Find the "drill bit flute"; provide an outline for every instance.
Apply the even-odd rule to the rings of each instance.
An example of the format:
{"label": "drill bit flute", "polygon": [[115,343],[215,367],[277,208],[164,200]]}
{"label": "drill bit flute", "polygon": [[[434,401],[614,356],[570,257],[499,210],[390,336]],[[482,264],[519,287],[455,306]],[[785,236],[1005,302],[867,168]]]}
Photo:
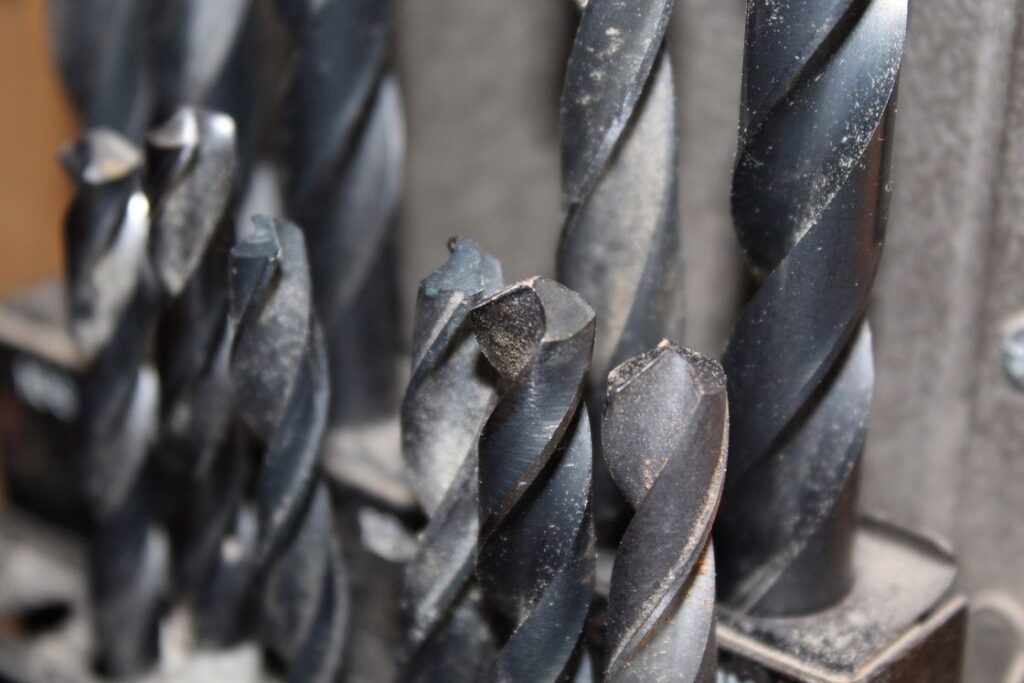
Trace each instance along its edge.
{"label": "drill bit flute", "polygon": [[[647,0],[625,3],[609,0],[587,1],[570,54],[561,104],[562,171],[564,223],[557,259],[558,279],[581,294],[594,308],[600,321],[587,400],[593,414],[599,414],[604,401],[605,379],[610,368],[658,343],[664,337],[679,337],[681,322],[677,214],[677,140],[673,72],[664,37],[672,7],[672,0]],[[595,422],[597,509],[598,530],[603,540],[616,541],[624,515],[615,490],[602,467],[600,425]]]}
{"label": "drill bit flute", "polygon": [[718,363],[663,340],[656,348],[631,359],[611,371],[603,430],[605,455],[612,476],[636,511],[625,532],[617,552],[610,586],[605,681],[715,681],[716,655],[714,636],[714,555],[709,536],[724,481],[728,422],[724,373]]}
{"label": "drill bit flute", "polygon": [[455,238],[450,242],[451,258],[421,283],[417,300],[413,350],[413,370],[402,408],[403,451],[413,490],[431,521],[421,534],[418,551],[406,567],[404,600],[409,617],[409,651],[405,680],[479,681],[491,644],[481,613],[479,591],[471,582],[479,528],[477,504],[477,441],[481,428],[496,399],[496,378],[488,370],[470,326],[469,310],[502,287],[501,265],[469,238]]}
{"label": "drill bit flute", "polygon": [[749,0],[740,140],[733,180],[732,210],[739,239],[760,287],[739,318],[724,355],[731,414],[729,473],[714,536],[719,553],[719,597],[733,609],[758,613],[807,613],[836,603],[851,585],[850,551],[855,514],[856,466],[863,442],[873,382],[870,330],[863,318],[884,241],[895,90],[905,37],[908,0],[770,2]]}
{"label": "drill bit flute", "polygon": [[404,131],[397,80],[387,67],[386,50],[392,3],[388,0],[278,0],[278,5],[299,49],[283,108],[285,159],[289,174],[285,195],[288,214],[307,232],[317,309],[326,333],[333,390],[330,424],[354,425],[391,415],[396,407],[395,265],[389,242],[401,192],[401,166],[404,154]]}
{"label": "drill bit flute", "polygon": [[553,681],[572,676],[588,664],[582,651],[582,630],[590,607],[594,567],[594,534],[591,513],[591,462],[590,431],[582,394],[590,361],[595,326],[594,313],[579,295],[549,280],[538,278],[507,287],[473,309],[471,322],[481,350],[505,383],[499,400],[483,428],[478,445],[480,531],[476,573],[488,601],[499,612],[501,646],[485,679],[499,681]]}
{"label": "drill bit flute", "polygon": [[157,656],[157,615],[167,557],[166,546],[150,527],[151,513],[145,471],[148,451],[157,429],[159,397],[158,378],[146,361],[151,327],[158,303],[157,287],[147,256],[150,225],[149,205],[140,187],[141,155],[129,142],[110,130],[94,129],[61,154],[66,169],[79,181],[79,191],[66,217],[67,277],[71,332],[88,363],[82,382],[82,407],[73,429],[81,446],[85,497],[92,514],[89,550],[90,587],[95,617],[97,665],[110,675],[137,674],[153,664]]}
{"label": "drill bit flute", "polygon": [[[230,285],[230,311],[235,330],[230,365],[235,406],[261,453],[255,487],[257,533],[253,556],[255,567],[252,586],[259,598],[260,640],[288,664],[288,681],[334,681],[340,666],[348,614],[347,582],[332,520],[329,493],[318,471],[320,449],[327,418],[329,392],[323,343],[313,310],[310,274],[302,232],[293,225],[265,217],[255,217],[252,232],[231,250]],[[229,556],[221,570],[231,573]]]}

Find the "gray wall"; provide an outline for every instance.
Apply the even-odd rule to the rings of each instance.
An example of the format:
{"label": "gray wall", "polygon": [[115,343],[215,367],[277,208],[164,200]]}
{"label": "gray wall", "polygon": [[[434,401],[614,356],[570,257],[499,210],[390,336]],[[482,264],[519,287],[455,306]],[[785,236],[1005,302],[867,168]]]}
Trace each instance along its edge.
{"label": "gray wall", "polygon": [[[1004,680],[1024,644],[1024,394],[1014,391],[1003,376],[999,351],[1005,319],[1024,307],[1024,95],[1019,2],[1012,0],[917,0],[912,6],[908,45],[900,89],[895,161],[895,187],[887,248],[871,311],[876,334],[877,382],[864,474],[863,507],[954,545],[962,565],[962,584],[976,602],[972,651],[968,681]],[[443,261],[447,236],[470,234],[503,260],[509,279],[551,272],[559,224],[557,104],[560,81],[575,18],[569,0],[411,0],[401,3],[397,51],[410,120],[408,182],[402,231],[407,313],[419,279]],[[742,298],[740,266],[728,214],[729,173],[734,152],[744,10],[742,0],[677,0],[670,45],[677,68],[681,142],[681,228],[686,252],[687,344],[718,356]]]}

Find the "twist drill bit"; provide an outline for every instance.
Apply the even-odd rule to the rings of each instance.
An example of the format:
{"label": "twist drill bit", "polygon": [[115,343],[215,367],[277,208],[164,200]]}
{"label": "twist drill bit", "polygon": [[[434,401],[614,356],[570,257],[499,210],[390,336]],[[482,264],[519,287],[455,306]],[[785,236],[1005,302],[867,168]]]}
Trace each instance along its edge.
{"label": "twist drill bit", "polygon": [[396,399],[395,363],[396,345],[394,255],[389,243],[401,191],[401,170],[404,154],[404,131],[397,80],[387,66],[386,49],[392,3],[385,0],[279,0],[278,6],[296,38],[298,54],[283,109],[289,176],[285,196],[288,213],[306,232],[310,250],[317,309],[329,343],[329,363],[334,380],[330,424],[353,424],[394,413]]}
{"label": "twist drill bit", "polygon": [[[678,337],[681,330],[677,212],[677,138],[673,75],[664,37],[672,6],[671,0],[646,0],[624,3],[613,0],[592,0],[586,3],[570,55],[561,102],[562,173],[564,222],[557,260],[558,279],[581,294],[594,308],[600,322],[588,392],[590,412],[598,415],[604,400],[605,379],[610,368],[658,343],[664,337]],[[621,530],[624,507],[602,464],[599,425],[595,420],[597,520],[600,537],[613,542]]]}
{"label": "twist drill bit", "polygon": [[855,478],[873,383],[873,358],[864,313],[883,245],[889,189],[889,151],[894,115],[894,96],[906,31],[907,0],[886,0],[777,3],[751,0],[748,5],[740,142],[733,180],[732,208],[738,237],[760,286],[738,319],[724,356],[731,415],[729,474],[716,527],[720,596],[731,608],[759,613],[807,612],[832,604],[845,594],[851,581],[850,552],[855,514]]}
{"label": "twist drill bit", "polygon": [[550,280],[536,278],[508,287],[477,306],[471,313],[474,332],[484,355],[507,385],[481,432],[478,446],[480,530],[476,574],[487,599],[501,617],[500,647],[486,680],[511,681],[554,681],[573,674],[576,667],[583,667],[582,630],[590,607],[594,568],[594,533],[591,515],[591,444],[587,412],[581,401],[592,350],[595,326],[594,312],[579,295]]}
{"label": "twist drill bit", "polygon": [[[156,450],[175,560],[175,578],[179,588],[194,584],[203,567],[209,566],[238,498],[225,492],[239,486],[240,468],[229,463],[237,458],[224,452],[232,411],[227,363],[230,344],[227,310],[228,251],[234,239],[233,192],[237,165],[235,124],[227,114],[183,106],[167,122],[147,135],[147,189],[153,205],[152,258],[167,305],[159,320],[157,354],[162,393],[161,433]],[[191,505],[180,505],[188,497]]]}
{"label": "twist drill bit", "polygon": [[49,5],[52,46],[65,88],[83,126],[87,128],[106,127],[132,138],[138,138],[149,123],[152,107],[152,94],[148,79],[145,55],[147,32],[145,28],[149,4],[144,2],[124,2],[120,0],[52,0]]}
{"label": "twist drill bit", "polygon": [[302,234],[296,226],[266,217],[255,217],[251,233],[232,249],[230,259],[230,310],[235,330],[230,366],[235,402],[242,420],[262,450],[255,487],[256,531],[254,558],[257,568],[256,589],[260,598],[262,642],[287,663],[289,681],[332,681],[339,670],[348,614],[347,581],[331,517],[331,505],[326,484],[319,475],[318,459],[327,417],[329,394],[324,347],[313,310],[310,273]]}
{"label": "twist drill bit", "polygon": [[418,551],[406,568],[404,601],[409,617],[409,655],[405,678],[414,681],[479,681],[491,646],[480,610],[478,590],[468,585],[473,571],[478,531],[476,443],[482,426],[496,399],[496,378],[488,371],[470,327],[469,310],[502,287],[501,265],[469,238],[454,238],[449,244],[451,255],[447,263],[420,283],[414,328],[412,375],[402,407],[403,452],[413,488],[430,521],[421,535]]}
{"label": "twist drill bit", "polygon": [[636,511],[618,548],[610,586],[605,675],[606,681],[715,681],[716,656],[714,641],[714,555],[709,535],[725,479],[728,421],[724,374],[719,363],[663,340],[655,349],[635,357],[614,369],[609,376],[608,399],[603,425],[604,453],[612,476]]}
{"label": "twist drill bit", "polygon": [[82,447],[84,493],[92,513],[89,555],[91,596],[93,600],[98,666],[111,675],[135,674],[149,667],[157,657],[157,618],[168,551],[162,541],[151,529],[147,478],[144,473],[149,448],[157,427],[159,404],[158,378],[145,360],[157,299],[156,287],[146,254],[150,228],[149,205],[140,187],[141,153],[113,131],[93,130],[62,152],[63,164],[80,186],[66,219],[68,287],[71,331],[90,361],[82,379],[82,407],[73,428]]}

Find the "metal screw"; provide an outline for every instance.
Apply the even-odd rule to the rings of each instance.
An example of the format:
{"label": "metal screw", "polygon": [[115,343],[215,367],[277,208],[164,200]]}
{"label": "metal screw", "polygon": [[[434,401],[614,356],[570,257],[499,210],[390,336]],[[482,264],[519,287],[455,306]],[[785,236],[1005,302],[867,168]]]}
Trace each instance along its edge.
{"label": "metal screw", "polygon": [[1002,360],[1004,370],[1008,378],[1018,390],[1024,391],[1024,315],[1014,316],[1006,325],[1002,345]]}

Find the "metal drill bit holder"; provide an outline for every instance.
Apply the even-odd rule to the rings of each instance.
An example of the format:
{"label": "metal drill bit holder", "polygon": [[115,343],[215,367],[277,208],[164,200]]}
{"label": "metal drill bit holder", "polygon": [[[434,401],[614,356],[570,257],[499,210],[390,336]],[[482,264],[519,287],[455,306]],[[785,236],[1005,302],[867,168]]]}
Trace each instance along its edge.
{"label": "metal drill bit holder", "polygon": [[720,607],[717,634],[720,658],[718,680],[724,683],[857,683],[869,681],[928,681],[932,683],[955,683],[961,680],[962,658],[967,619],[966,600],[954,590],[956,567],[953,557],[931,541],[886,523],[862,518],[856,533],[853,549],[854,587],[842,601],[826,610],[795,617],[757,617],[739,614]]}

